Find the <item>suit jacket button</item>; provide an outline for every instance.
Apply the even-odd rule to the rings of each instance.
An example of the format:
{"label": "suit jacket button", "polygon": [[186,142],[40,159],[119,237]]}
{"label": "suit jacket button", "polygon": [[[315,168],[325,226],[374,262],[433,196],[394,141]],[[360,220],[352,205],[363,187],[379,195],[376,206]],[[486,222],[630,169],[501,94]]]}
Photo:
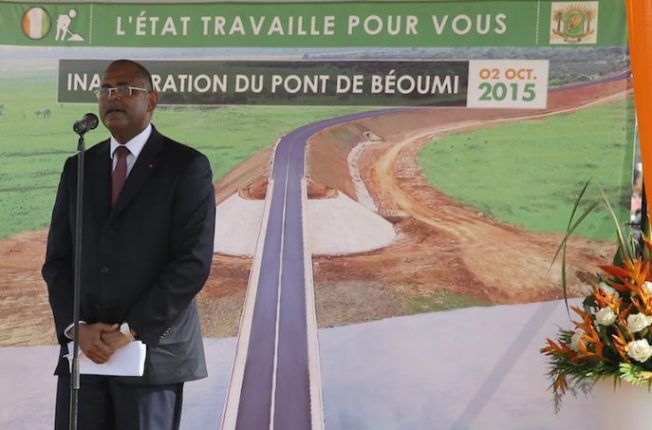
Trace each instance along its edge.
{"label": "suit jacket button", "polygon": [[109,272],[109,268],[105,266],[103,267],[101,267],[100,270],[101,273],[107,273]]}

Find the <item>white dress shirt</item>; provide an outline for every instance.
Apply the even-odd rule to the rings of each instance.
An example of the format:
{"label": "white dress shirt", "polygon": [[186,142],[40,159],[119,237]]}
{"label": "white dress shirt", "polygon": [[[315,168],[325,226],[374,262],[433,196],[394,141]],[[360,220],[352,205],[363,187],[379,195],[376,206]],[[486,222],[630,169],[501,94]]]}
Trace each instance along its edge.
{"label": "white dress shirt", "polygon": [[[144,130],[123,145],[130,151],[126,158],[127,166],[127,176],[128,176],[135,163],[145,144],[151,135],[152,129],[151,124],[148,124]],[[121,144],[111,135],[110,146],[110,153],[112,160],[112,170],[114,170],[117,163],[117,159],[115,156],[115,151]]]}

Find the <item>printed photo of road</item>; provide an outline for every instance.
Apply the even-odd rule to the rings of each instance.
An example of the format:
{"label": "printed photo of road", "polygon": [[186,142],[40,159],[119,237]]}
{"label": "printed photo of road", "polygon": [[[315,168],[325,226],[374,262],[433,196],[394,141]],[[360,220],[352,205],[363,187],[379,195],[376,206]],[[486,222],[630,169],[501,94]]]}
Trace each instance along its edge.
{"label": "printed photo of road", "polygon": [[[292,428],[297,420],[317,430],[323,421],[329,429],[398,428],[431,429],[434,421],[446,428],[482,428],[529,429],[552,419],[545,391],[544,364],[536,349],[552,326],[564,322],[559,262],[551,266],[552,257],[563,236],[576,196],[590,178],[589,200],[600,199],[599,187],[607,194],[624,224],[629,217],[635,139],[633,102],[626,49],[617,47],[576,49],[400,49],[239,51],[225,53],[223,59],[409,60],[502,58],[550,60],[548,107],[540,110],[355,106],[158,106],[153,123],[165,134],[203,151],[211,161],[215,184],[217,220],[212,273],[198,300],[211,377],[190,387],[182,428],[207,428],[221,422],[267,428],[270,417],[249,413],[261,404],[273,405],[277,428]],[[11,369],[28,366],[35,378],[17,394],[0,390],[0,424],[13,428],[38,428],[50,425],[53,391],[42,388],[55,381],[50,376],[56,342],[46,288],[40,273],[53,201],[64,160],[75,153],[76,138],[70,129],[73,120],[97,109],[94,104],[56,103],[58,58],[82,58],[86,51],[1,49],[0,73],[0,275],[0,358]],[[598,265],[612,259],[615,249],[613,220],[600,205],[577,231],[568,248],[569,293],[574,298],[591,287]],[[164,50],[140,52],[135,59],[168,54],[169,59],[214,58],[209,51]],[[577,404],[553,428],[576,428],[583,416]],[[477,333],[477,329],[503,333],[459,344],[459,333]],[[102,126],[87,135],[88,146],[109,137]],[[123,56],[122,49],[98,51],[97,58]],[[254,311],[254,302],[272,312]],[[246,378],[249,371],[265,378]]]}
{"label": "printed photo of road", "polygon": [[[553,127],[571,130],[579,124],[602,117],[605,125],[612,114],[624,115],[629,82],[621,77],[587,86],[550,92],[550,108],[539,112],[448,109],[395,111],[339,124],[323,130],[311,138],[307,158],[309,224],[313,251],[319,326],[339,325],[394,316],[470,306],[541,301],[560,298],[559,270],[549,266],[572,206],[573,187],[581,188],[582,173],[549,179],[550,170],[562,171],[576,166],[564,166],[564,156],[559,156],[572,142],[536,141],[549,138],[532,129]],[[573,292],[578,292],[598,263],[609,259],[613,248],[611,227],[607,219],[597,219],[591,228],[598,239],[577,238],[572,242]],[[221,188],[218,182],[218,195],[229,214],[242,214],[228,196],[241,189],[239,208],[249,207],[245,199],[264,196],[266,174],[251,176],[252,171],[264,172],[268,158],[249,161],[225,177]],[[519,206],[499,214],[500,203],[492,206],[492,198],[507,206],[515,190],[528,195],[527,188],[538,192],[527,199],[513,202]],[[559,197],[552,187],[573,178],[565,202],[552,203]],[[222,240],[218,233],[217,244],[225,247],[237,239],[224,229]],[[507,140],[494,161],[482,156],[496,150],[500,138]],[[236,265],[240,259],[219,254],[223,266]],[[620,159],[609,169],[622,172],[626,160]],[[448,189],[437,187],[438,179],[458,175],[448,181],[441,179]],[[530,157],[531,168],[518,164],[526,157]],[[457,158],[468,157],[459,167],[454,165]],[[518,174],[518,170],[533,175],[530,180]],[[467,202],[454,196],[469,194]],[[602,132],[586,137],[588,143]],[[510,177],[504,170],[514,166]],[[538,181],[550,181],[545,187]],[[474,178],[476,172],[484,176]]]}

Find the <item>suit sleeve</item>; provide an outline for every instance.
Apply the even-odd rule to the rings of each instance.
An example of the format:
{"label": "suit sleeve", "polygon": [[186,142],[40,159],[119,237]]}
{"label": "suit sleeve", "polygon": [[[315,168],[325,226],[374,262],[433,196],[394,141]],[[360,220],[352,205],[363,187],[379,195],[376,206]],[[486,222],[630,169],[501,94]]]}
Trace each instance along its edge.
{"label": "suit sleeve", "polygon": [[57,337],[61,345],[66,343],[70,340],[64,335],[64,331],[73,320],[73,289],[74,285],[73,270],[73,249],[72,236],[70,228],[69,200],[71,196],[69,194],[74,158],[69,158],[66,162],[61,176],[50,224],[44,265],[42,269],[42,275],[47,285],[49,301],[52,309],[55,322]]}
{"label": "suit sleeve", "polygon": [[171,241],[171,258],[160,274],[156,282],[136,303],[126,316],[126,320],[136,331],[141,339],[148,345],[156,346],[165,335],[166,331],[180,314],[190,305],[193,299],[203,286],[209,275],[213,252],[215,220],[215,197],[210,166],[206,157],[200,154],[193,158],[185,170],[175,190],[173,206]]}

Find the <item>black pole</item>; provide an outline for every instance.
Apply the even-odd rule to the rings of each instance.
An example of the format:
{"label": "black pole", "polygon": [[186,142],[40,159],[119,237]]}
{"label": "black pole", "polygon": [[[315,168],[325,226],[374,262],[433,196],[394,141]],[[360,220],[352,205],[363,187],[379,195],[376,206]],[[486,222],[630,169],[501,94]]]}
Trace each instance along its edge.
{"label": "black pole", "polygon": [[640,231],[639,246],[641,254],[644,255],[649,256],[649,254],[643,254],[644,250],[646,246],[643,240],[643,238],[649,239],[650,231],[649,219],[647,211],[647,201],[644,184],[641,191],[642,195],[642,201],[640,219],[640,225],[639,227]]}
{"label": "black pole", "polygon": [[78,400],[78,394],[80,387],[79,352],[80,289],[81,285],[82,232],[83,218],[84,163],[85,145],[83,134],[81,132],[78,142],[77,183],[76,217],[75,228],[74,282],[73,315],[74,330],[73,341],[73,356],[71,373],[70,378],[70,403],[69,430],[77,430]]}
{"label": "black pole", "polygon": [[650,233],[648,224],[649,222],[647,210],[647,200],[645,191],[645,187],[643,184],[641,192],[642,194],[641,218],[640,222],[641,224],[641,232],[647,236]]}

